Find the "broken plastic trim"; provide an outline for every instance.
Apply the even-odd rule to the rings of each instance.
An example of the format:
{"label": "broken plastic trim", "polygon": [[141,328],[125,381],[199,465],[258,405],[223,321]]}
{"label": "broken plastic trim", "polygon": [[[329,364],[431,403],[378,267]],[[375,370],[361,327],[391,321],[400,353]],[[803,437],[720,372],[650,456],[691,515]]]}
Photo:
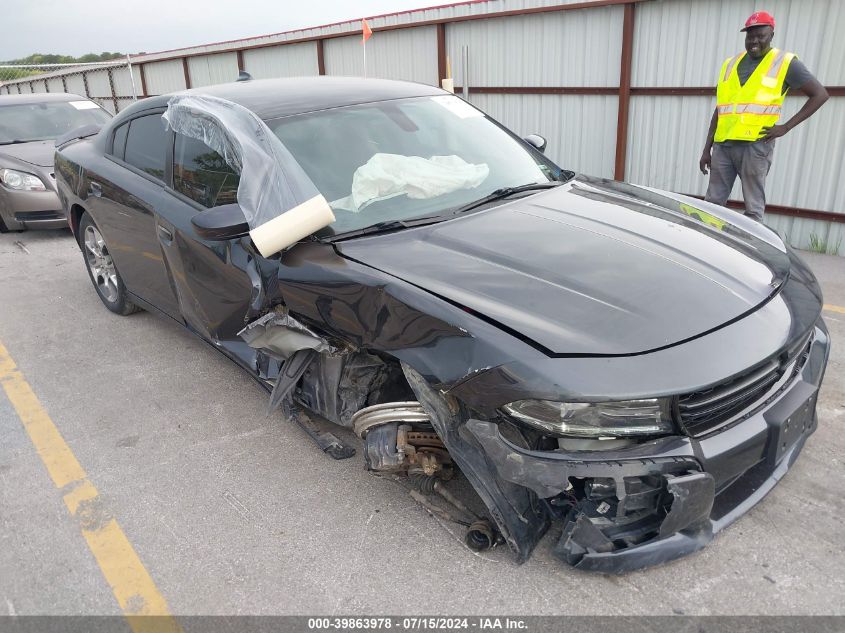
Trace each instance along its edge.
{"label": "broken plastic trim", "polygon": [[320,353],[324,352],[335,353],[339,351],[323,338],[289,314],[286,310],[280,308],[250,323],[242,330],[238,334],[249,346],[259,350],[278,360],[284,361],[299,350],[310,349]]}
{"label": "broken plastic trim", "polygon": [[216,97],[186,94],[172,96],[162,117],[174,132],[200,140],[223,157],[226,163],[240,175],[237,198],[250,230],[250,236],[261,254],[268,257],[333,222],[335,218],[328,203],[290,152],[257,115],[246,108],[230,101]]}

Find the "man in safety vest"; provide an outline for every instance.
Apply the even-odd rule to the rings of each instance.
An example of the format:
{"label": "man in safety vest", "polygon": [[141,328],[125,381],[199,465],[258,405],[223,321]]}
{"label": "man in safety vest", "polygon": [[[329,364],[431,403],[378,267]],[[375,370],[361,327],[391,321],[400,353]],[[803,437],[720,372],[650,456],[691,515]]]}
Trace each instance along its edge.
{"label": "man in safety vest", "polygon": [[[746,215],[761,222],[765,209],[765,182],[772,160],[774,139],[782,136],[813,114],[828,98],[828,93],[794,54],[771,47],[775,23],[774,18],[767,12],[755,12],[745,22],[745,52],[728,59],[722,64],[717,85],[717,105],[712,116],[705,147],[699,162],[702,174],[710,173],[709,186],[705,197],[707,201],[722,205],[726,204],[737,175],[741,181]],[[784,124],[777,124],[785,96],[789,89],[800,90],[809,97],[800,110]]]}

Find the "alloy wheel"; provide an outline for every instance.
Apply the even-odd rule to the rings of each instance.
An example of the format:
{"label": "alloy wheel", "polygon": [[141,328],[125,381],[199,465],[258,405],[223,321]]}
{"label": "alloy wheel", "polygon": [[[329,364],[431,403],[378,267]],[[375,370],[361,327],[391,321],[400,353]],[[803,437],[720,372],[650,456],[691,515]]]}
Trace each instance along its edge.
{"label": "alloy wheel", "polygon": [[84,241],[86,261],[95,284],[103,297],[110,303],[116,302],[119,295],[117,275],[113,260],[101,234],[96,227],[90,225],[85,228]]}

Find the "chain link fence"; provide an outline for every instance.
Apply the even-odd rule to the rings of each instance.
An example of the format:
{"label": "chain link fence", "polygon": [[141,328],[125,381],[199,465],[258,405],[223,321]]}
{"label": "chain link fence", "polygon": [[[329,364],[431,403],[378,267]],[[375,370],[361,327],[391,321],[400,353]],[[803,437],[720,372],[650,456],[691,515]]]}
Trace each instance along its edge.
{"label": "chain link fence", "polygon": [[10,65],[0,65],[0,95],[42,93],[70,93],[86,97],[94,101],[111,113],[115,114],[137,100],[140,89],[140,77],[128,57],[126,59],[103,62],[76,64]]}

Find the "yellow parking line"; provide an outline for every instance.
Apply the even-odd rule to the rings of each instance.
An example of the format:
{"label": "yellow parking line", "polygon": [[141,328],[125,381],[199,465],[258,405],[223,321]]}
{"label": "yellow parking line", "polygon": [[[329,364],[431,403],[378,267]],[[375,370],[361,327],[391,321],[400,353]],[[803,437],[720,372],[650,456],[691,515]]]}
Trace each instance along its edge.
{"label": "yellow parking line", "polygon": [[[110,514],[86,474],[9,354],[4,345],[0,341],[0,382],[55,485],[63,494],[63,498],[71,515],[77,518],[83,535],[130,626],[135,633],[181,633],[181,628],[170,613],[166,602],[116,520]],[[161,617],[142,617],[138,616],[165,616]]]}
{"label": "yellow parking line", "polygon": [[822,306],[824,310],[829,311],[841,313],[845,314],[845,307],[827,304],[826,304]]}

